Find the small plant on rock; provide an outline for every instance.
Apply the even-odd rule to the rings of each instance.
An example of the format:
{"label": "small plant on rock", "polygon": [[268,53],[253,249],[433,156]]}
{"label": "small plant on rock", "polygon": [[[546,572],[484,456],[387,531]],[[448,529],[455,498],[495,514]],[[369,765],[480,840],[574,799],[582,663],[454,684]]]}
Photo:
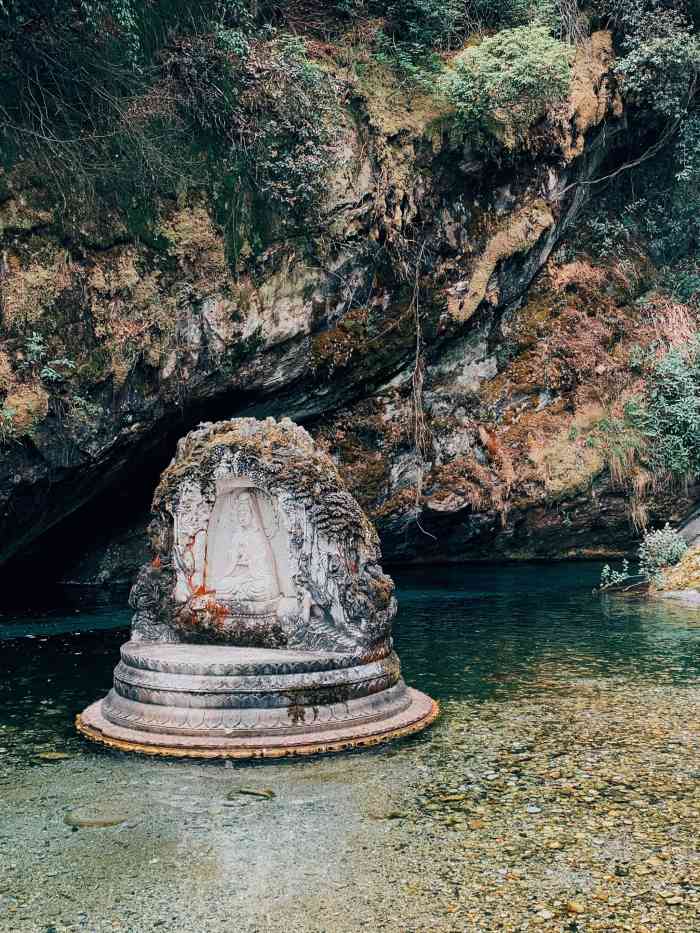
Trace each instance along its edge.
{"label": "small plant on rock", "polygon": [[648,439],[650,464],[654,473],[660,475],[666,474],[677,480],[684,481],[700,473],[700,455],[698,445],[700,437],[700,344],[696,340],[681,348],[672,347],[658,360],[653,359],[646,380],[646,399],[628,403],[627,410],[628,419]]}
{"label": "small plant on rock", "polygon": [[611,589],[626,583],[638,582],[638,578],[659,587],[663,581],[662,572],[665,568],[673,566],[679,562],[687,550],[687,544],[678,531],[672,528],[667,521],[663,528],[645,533],[638,551],[639,569],[636,575],[630,572],[628,560],[623,560],[621,571],[613,570],[607,563],[602,569],[599,588],[601,591]]}
{"label": "small plant on rock", "polygon": [[629,562],[625,558],[622,563],[622,569],[619,571],[613,570],[607,563],[603,568],[601,572],[600,585],[601,590],[612,588],[623,584],[631,579],[632,575],[629,571]]}
{"label": "small plant on rock", "polygon": [[34,330],[26,339],[24,353],[25,357],[24,364],[24,368],[32,368],[42,363],[45,359],[47,355],[47,348],[44,337]]}
{"label": "small plant on rock", "polygon": [[42,368],[39,374],[42,382],[56,384],[66,380],[68,372],[75,370],[76,366],[75,362],[66,358],[57,358],[46,363]]}
{"label": "small plant on rock", "polygon": [[5,404],[0,409],[0,442],[5,443],[16,438],[16,430],[14,422],[14,418],[16,411]]}

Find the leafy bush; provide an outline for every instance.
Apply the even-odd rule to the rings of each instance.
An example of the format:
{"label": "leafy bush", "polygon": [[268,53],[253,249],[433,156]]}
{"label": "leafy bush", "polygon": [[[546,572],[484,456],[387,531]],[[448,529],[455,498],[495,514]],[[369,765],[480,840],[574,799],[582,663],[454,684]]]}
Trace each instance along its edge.
{"label": "leafy bush", "polygon": [[391,0],[386,6],[385,14],[389,22],[389,32],[401,42],[421,47],[432,47],[437,46],[448,47],[456,40],[464,23],[465,7],[464,0]]}
{"label": "leafy bush", "polygon": [[75,362],[65,357],[61,357],[46,363],[41,369],[39,375],[40,379],[46,383],[60,383],[66,380],[68,373],[75,370],[76,366]]}
{"label": "leafy bush", "polygon": [[626,213],[614,216],[606,212],[588,215],[581,226],[581,231],[587,245],[595,255],[602,257],[617,253],[623,252],[630,242],[635,232],[634,220]]}
{"label": "leafy bush", "polygon": [[660,360],[653,360],[646,379],[647,392],[645,401],[628,404],[626,412],[631,422],[639,428],[649,441],[649,455],[652,468],[657,472],[666,472],[679,479],[698,474],[700,470],[700,346],[697,342],[684,351],[672,347]]}
{"label": "leafy bush", "polygon": [[661,261],[674,263],[686,256],[696,257],[698,241],[700,241],[700,114],[690,112],[682,119],[673,148],[669,154],[672,176],[668,196],[658,199],[658,217],[657,234],[654,250]]}
{"label": "leafy bush", "polygon": [[605,25],[610,25],[615,31],[619,53],[615,67],[631,118],[626,158],[631,170],[620,175],[607,195],[613,217],[624,211],[623,194],[638,207],[631,218],[638,238],[646,241],[650,257],[657,263],[668,266],[697,253],[700,240],[700,120],[697,111],[697,91],[700,72],[700,40],[696,32],[700,3],[683,0],[593,0],[593,10]]}
{"label": "leafy bush", "polygon": [[[673,566],[679,562],[687,550],[687,544],[680,534],[667,523],[662,529],[646,532],[638,550],[639,571],[638,576],[655,585],[661,585],[663,569]],[[612,570],[607,564],[601,569],[600,590],[609,589],[634,580],[635,575],[630,572],[628,560],[623,560],[621,571]]]}
{"label": "leafy bush", "polygon": [[432,93],[443,70],[443,63],[438,54],[430,51],[421,45],[398,42],[395,37],[387,34],[380,29],[375,38],[375,50],[374,57],[378,62],[399,73],[403,80],[421,87],[428,93]]}
{"label": "leafy bush", "polygon": [[694,262],[682,262],[675,266],[667,266],[661,270],[661,280],[663,287],[671,293],[673,297],[682,302],[696,304],[700,298],[700,267]]}
{"label": "leafy bush", "polygon": [[5,403],[0,408],[0,442],[6,443],[10,440],[15,439],[17,434],[14,422],[14,417],[17,411]]}
{"label": "leafy bush", "polygon": [[618,586],[632,579],[632,575],[629,571],[629,562],[625,558],[622,562],[621,572],[614,570],[607,564],[602,568],[600,582],[600,589],[607,589]]}
{"label": "leafy bush", "polygon": [[617,63],[616,70],[622,81],[623,90],[627,97],[657,113],[668,120],[680,120],[687,111],[700,67],[700,43],[683,13],[658,3],[633,3],[623,6],[617,21],[624,32],[623,49],[625,53]]}
{"label": "leafy bush", "polygon": [[48,351],[44,336],[34,330],[24,341],[24,360],[22,364],[22,368],[32,368],[43,362],[46,358]]}
{"label": "leafy bush", "polygon": [[662,579],[662,570],[678,563],[687,550],[687,544],[680,534],[667,523],[662,529],[648,532],[644,537],[638,552],[640,574],[647,580],[658,585]]}
{"label": "leafy bush", "polygon": [[522,133],[543,113],[547,104],[563,98],[570,86],[572,53],[568,47],[551,36],[545,26],[531,25],[504,30],[492,37],[484,39],[479,46],[467,49],[456,58],[454,71],[446,81],[446,91],[456,108],[463,129],[479,133],[492,131],[499,124]]}
{"label": "leafy bush", "polygon": [[387,17],[389,33],[399,42],[424,47],[441,48],[454,47],[467,36],[492,30],[531,24],[543,26],[556,35],[571,35],[572,28],[578,19],[578,6],[576,0],[389,0],[366,4],[365,10]]}

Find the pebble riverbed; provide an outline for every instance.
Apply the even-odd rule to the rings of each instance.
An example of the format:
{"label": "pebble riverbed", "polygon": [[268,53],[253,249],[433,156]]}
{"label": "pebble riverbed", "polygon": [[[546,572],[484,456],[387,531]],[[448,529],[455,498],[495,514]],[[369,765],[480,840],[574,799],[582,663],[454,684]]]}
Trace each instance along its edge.
{"label": "pebble riverbed", "polygon": [[[441,693],[442,719],[425,735],[366,752],[297,761],[255,764],[193,763],[139,759],[99,750],[74,737],[64,721],[76,694],[47,691],[40,715],[0,718],[0,931],[196,931],[336,933],[355,931],[609,931],[700,932],[700,687],[691,658],[700,634],[700,616],[631,607],[608,611],[606,626],[566,649],[540,626],[528,633],[536,648],[519,667],[486,637],[475,643],[473,626],[459,656],[450,637],[429,654],[425,643],[405,667],[428,671],[422,687]],[[97,642],[66,640],[65,664],[110,663],[119,638]],[[39,704],[38,677],[27,676],[16,707]],[[443,620],[455,595],[448,589],[426,600],[432,616],[442,600]],[[590,656],[590,644],[603,644],[605,631],[619,648],[621,635],[628,646],[624,656],[609,646]],[[406,591],[404,602],[416,618],[423,599]],[[473,677],[477,662],[479,687],[458,691],[456,685]],[[399,637],[399,650],[406,656],[408,630]],[[511,646],[518,633],[513,631],[497,645]]]}

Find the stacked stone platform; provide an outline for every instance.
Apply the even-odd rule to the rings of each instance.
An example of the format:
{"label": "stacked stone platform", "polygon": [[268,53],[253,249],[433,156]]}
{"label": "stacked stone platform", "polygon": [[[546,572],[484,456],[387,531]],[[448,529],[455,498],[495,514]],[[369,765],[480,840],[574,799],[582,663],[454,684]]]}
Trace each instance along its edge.
{"label": "stacked stone platform", "polygon": [[398,657],[392,652],[378,660],[365,661],[351,654],[221,646],[129,642],[121,647],[121,660],[114,672],[114,686],[106,698],[89,706],[77,720],[77,728],[88,737],[116,749],[182,757],[274,757],[314,753],[371,745],[422,729],[437,716],[437,705],[423,694],[406,686],[401,677]]}

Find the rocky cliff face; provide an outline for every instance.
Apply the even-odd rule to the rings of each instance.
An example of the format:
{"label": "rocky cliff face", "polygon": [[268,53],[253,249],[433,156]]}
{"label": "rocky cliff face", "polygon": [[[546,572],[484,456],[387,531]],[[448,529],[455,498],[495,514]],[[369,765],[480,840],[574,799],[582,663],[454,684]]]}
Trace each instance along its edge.
{"label": "rocky cliff face", "polygon": [[663,489],[634,460],[636,437],[628,435],[621,418],[624,405],[640,391],[640,382],[627,363],[636,346],[652,344],[656,327],[671,329],[674,309],[648,295],[644,303],[637,300],[639,284],[615,276],[613,268],[551,259],[521,302],[497,316],[485,307],[474,317],[469,333],[454,341],[427,365],[424,373],[422,427],[426,437],[424,454],[416,453],[412,372],[406,369],[374,395],[325,419],[318,430],[340,463],[344,477],[380,530],[384,546],[394,559],[440,561],[552,558],[590,558],[628,553],[645,524],[680,520],[698,493],[694,487]]}
{"label": "rocky cliff face", "polygon": [[[341,90],[333,169],[327,187],[322,224],[302,242],[281,237],[260,253],[249,247],[235,273],[227,260],[224,239],[204,196],[164,204],[158,235],[144,243],[101,216],[84,229],[81,245],[67,247],[42,207],[44,191],[27,170],[4,175],[0,199],[1,262],[0,419],[0,541],[3,561],[38,545],[49,530],[76,512],[69,534],[75,539],[96,497],[129,488],[118,518],[133,520],[152,487],[153,476],[170,456],[174,439],[202,419],[246,414],[287,416],[306,423],[326,445],[380,530],[387,560],[446,559],[607,554],[629,520],[600,446],[584,444],[586,428],[598,423],[614,378],[614,345],[627,338],[610,320],[631,301],[603,272],[547,263],[587,196],[587,184],[610,154],[625,121],[609,72],[612,50],[609,33],[597,33],[577,54],[571,98],[532,129],[526,148],[486,160],[453,137],[449,107],[426,93],[409,89],[378,63],[353,80],[320,48],[317,53]],[[87,578],[110,575],[92,556]]]}

